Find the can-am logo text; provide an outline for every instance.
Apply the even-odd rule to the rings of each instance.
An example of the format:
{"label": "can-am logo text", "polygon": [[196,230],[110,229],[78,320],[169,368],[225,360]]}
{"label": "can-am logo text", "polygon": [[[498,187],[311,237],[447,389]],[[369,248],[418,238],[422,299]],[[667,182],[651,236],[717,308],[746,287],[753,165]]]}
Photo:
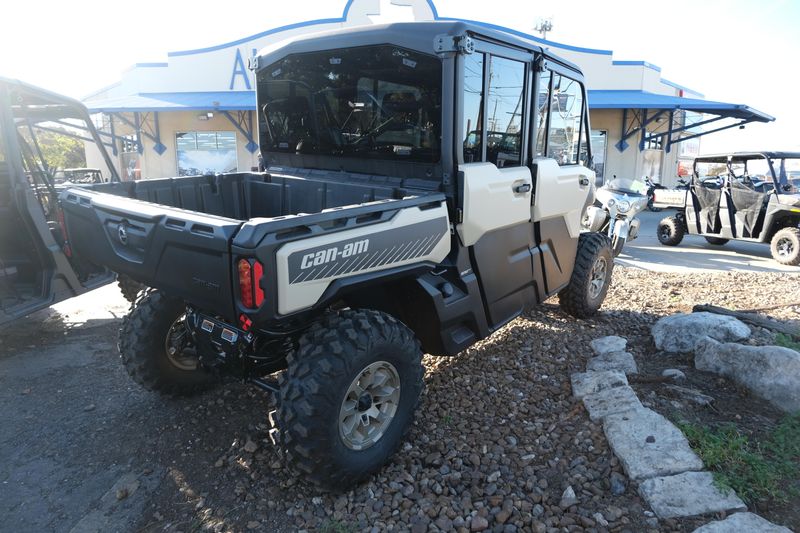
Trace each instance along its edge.
{"label": "can-am logo text", "polygon": [[333,247],[304,255],[300,267],[304,270],[315,266],[319,266],[336,260],[340,258],[346,258],[367,252],[369,245],[369,238],[364,240],[352,242],[345,245],[340,249],[339,247]]}

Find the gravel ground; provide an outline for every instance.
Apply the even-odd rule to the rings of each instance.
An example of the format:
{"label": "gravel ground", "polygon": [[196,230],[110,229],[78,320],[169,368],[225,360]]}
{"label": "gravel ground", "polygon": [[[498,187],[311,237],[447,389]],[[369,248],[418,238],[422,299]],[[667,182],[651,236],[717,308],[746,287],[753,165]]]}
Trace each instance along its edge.
{"label": "gravel ground", "polygon": [[[77,376],[61,371],[67,384],[84,380],[73,398],[48,401],[53,426],[24,438],[32,417],[14,412],[37,399],[36,389],[22,380],[0,380],[15,405],[4,401],[3,423],[19,429],[20,435],[0,443],[16,451],[9,468],[26,459],[24,446],[35,441],[35,454],[55,455],[61,426],[75,426],[83,449],[75,451],[73,476],[83,460],[98,469],[106,460],[157,481],[130,498],[144,498],[128,524],[131,531],[294,531],[300,529],[334,532],[377,531],[691,531],[704,520],[656,520],[622,474],[621,467],[609,449],[599,424],[591,423],[580,403],[571,398],[569,374],[583,370],[590,355],[589,340],[612,333],[627,337],[642,374],[659,373],[664,366],[682,364],[692,380],[691,363],[658,358],[649,336],[649,327],[659,316],[687,310],[699,302],[740,309],[800,301],[800,274],[661,274],[619,267],[602,313],[593,320],[577,321],[562,313],[552,301],[507,325],[491,337],[454,358],[426,357],[426,389],[411,435],[389,465],[367,483],[341,495],[318,493],[287,472],[268,438],[267,412],[273,407],[270,396],[238,382],[194,398],[164,401],[127,383],[108,333],[119,321],[104,323],[95,336],[84,335],[96,372],[79,367]],[[661,393],[655,384],[634,384],[643,400],[667,415]],[[69,531],[77,517],[60,508],[61,520],[51,520],[38,530]],[[1,508],[8,524],[26,524],[30,507]],[[30,350],[22,340],[4,344],[11,357],[25,357]],[[800,320],[800,305],[768,312],[777,318]],[[35,351],[57,350],[60,338],[42,338]],[[735,406],[742,393],[721,380],[720,388],[730,387],[728,404]],[[86,380],[108,380],[103,389],[92,388]],[[68,492],[48,495],[53,501],[70,496]],[[66,491],[56,483],[42,492]],[[92,406],[92,418],[82,411]],[[766,516],[779,523],[781,516]]]}
{"label": "gravel ground", "polygon": [[[581,404],[571,397],[569,375],[583,369],[590,355],[589,340],[613,333],[627,337],[644,373],[650,370],[646,362],[654,351],[648,327],[661,316],[691,309],[695,303],[707,303],[740,309],[800,300],[800,275],[731,273],[694,275],[660,274],[618,267],[603,313],[591,321],[574,321],[550,302],[498,331],[495,335],[454,358],[425,357],[426,389],[415,425],[406,443],[382,473],[360,487],[340,495],[319,494],[287,474],[267,437],[265,424],[251,425],[247,434],[216,461],[216,485],[235,489],[226,494],[216,491],[194,515],[199,518],[213,510],[223,529],[257,528],[271,524],[269,517],[284,515],[290,519],[290,528],[333,531],[482,531],[649,531],[690,531],[705,520],[656,520],[636,493],[634,484],[626,485],[620,464],[609,450],[600,425],[590,422]],[[800,318],[800,307],[771,310],[773,316],[785,319]],[[157,516],[179,518],[168,498]],[[571,487],[574,501],[562,496]],[[250,449],[259,448],[253,454],[244,450],[249,438]],[[644,397],[656,409],[660,403]]]}

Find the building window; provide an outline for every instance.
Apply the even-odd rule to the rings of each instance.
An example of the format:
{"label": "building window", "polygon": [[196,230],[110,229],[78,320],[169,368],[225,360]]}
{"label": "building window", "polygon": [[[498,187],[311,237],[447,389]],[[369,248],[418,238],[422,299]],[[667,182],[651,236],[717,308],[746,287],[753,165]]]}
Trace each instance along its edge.
{"label": "building window", "polygon": [[580,83],[554,72],[550,100],[550,113],[547,156],[556,160],[559,165],[578,164],[583,101],[583,93]]}
{"label": "building window", "polygon": [[179,176],[186,176],[233,172],[237,170],[237,148],[235,132],[203,132],[176,132],[177,169]]}
{"label": "building window", "polygon": [[663,147],[663,136],[651,136],[654,134],[649,134],[652,135],[646,139],[644,149],[661,150]]}

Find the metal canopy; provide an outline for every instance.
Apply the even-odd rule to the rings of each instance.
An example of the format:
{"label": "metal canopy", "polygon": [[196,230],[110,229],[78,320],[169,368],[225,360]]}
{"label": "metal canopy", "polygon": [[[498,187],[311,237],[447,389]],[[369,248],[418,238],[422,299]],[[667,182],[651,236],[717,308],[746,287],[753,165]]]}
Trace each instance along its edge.
{"label": "metal canopy", "polygon": [[745,105],[720,102],[658,94],[634,90],[589,90],[589,109],[639,109],[662,110],[687,110],[699,113],[715,114],[729,118],[748,119],[748,121],[768,122],[775,121],[774,117]]}
{"label": "metal canopy", "polygon": [[[666,152],[670,152],[672,145],[708,134],[736,127],[743,128],[745,124],[752,122],[774,122],[774,117],[745,105],[658,94],[635,90],[590,90],[588,97],[589,109],[623,109],[620,140],[614,145],[620,153],[629,147],[627,140],[635,135],[639,135],[639,149],[643,150],[649,141],[660,140]],[[701,127],[716,123],[729,118],[732,122],[703,131]],[[687,118],[687,112],[696,113],[702,117],[700,121],[690,122]],[[648,131],[648,126],[655,123],[654,131]]]}

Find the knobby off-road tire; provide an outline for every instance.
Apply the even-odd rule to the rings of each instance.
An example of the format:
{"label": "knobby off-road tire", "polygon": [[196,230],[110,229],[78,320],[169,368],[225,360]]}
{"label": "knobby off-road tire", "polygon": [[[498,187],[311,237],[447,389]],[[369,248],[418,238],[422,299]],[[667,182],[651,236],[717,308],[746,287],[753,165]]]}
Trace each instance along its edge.
{"label": "knobby off-road tire", "polygon": [[657,229],[657,238],[661,244],[669,246],[677,246],[682,240],[685,234],[685,228],[682,220],[675,216],[671,216],[663,219],[660,222]]}
{"label": "knobby off-road tire", "polygon": [[179,350],[171,355],[167,350],[175,345],[176,335],[187,334],[182,331],[183,326],[179,321],[185,313],[185,303],[178,299],[170,298],[156,290],[150,289],[140,294],[131,311],[124,319],[120,330],[118,347],[124,367],[132,379],[146,389],[170,396],[191,394],[206,390],[218,382],[218,377],[202,367],[190,350]]}
{"label": "knobby off-road tire", "polygon": [[727,244],[729,241],[729,239],[714,237],[712,237],[706,236],[705,239],[708,243],[717,246],[721,246]]}
{"label": "knobby off-road tire", "polygon": [[800,264],[800,229],[792,227],[782,229],[775,233],[771,240],[770,247],[771,254],[774,259],[781,264],[795,266]]}
{"label": "knobby off-road tire", "polygon": [[131,304],[135,303],[139,293],[147,288],[146,286],[138,282],[127,276],[119,274],[117,281],[118,286],[126,300],[128,300]]}
{"label": "knobby off-road tire", "polygon": [[[363,480],[381,468],[398,447],[411,424],[423,386],[422,353],[419,342],[410,329],[390,315],[370,310],[347,310],[327,315],[307,331],[299,340],[299,350],[287,358],[288,368],[280,378],[279,408],[272,415],[274,425],[273,436],[282,450],[288,464],[318,487],[327,490],[341,490]],[[392,409],[392,397],[386,393],[399,388],[399,397],[394,397],[394,413],[387,426],[375,419],[376,428],[383,428],[374,441],[358,441],[357,434],[348,433],[348,425],[353,419],[342,414],[354,409],[358,412],[372,402],[377,409]],[[369,388],[362,394],[353,390],[355,384],[366,386],[370,367],[382,388]],[[354,405],[352,399],[360,394],[365,399],[360,401]],[[360,430],[365,427],[358,422],[354,427]],[[362,395],[370,393],[370,400]]]}
{"label": "knobby off-road tire", "polygon": [[610,240],[604,235],[597,233],[584,233],[580,235],[577,254],[572,274],[568,285],[559,292],[559,305],[567,313],[578,318],[589,318],[598,311],[604,300],[610,284],[613,270],[613,257]]}

